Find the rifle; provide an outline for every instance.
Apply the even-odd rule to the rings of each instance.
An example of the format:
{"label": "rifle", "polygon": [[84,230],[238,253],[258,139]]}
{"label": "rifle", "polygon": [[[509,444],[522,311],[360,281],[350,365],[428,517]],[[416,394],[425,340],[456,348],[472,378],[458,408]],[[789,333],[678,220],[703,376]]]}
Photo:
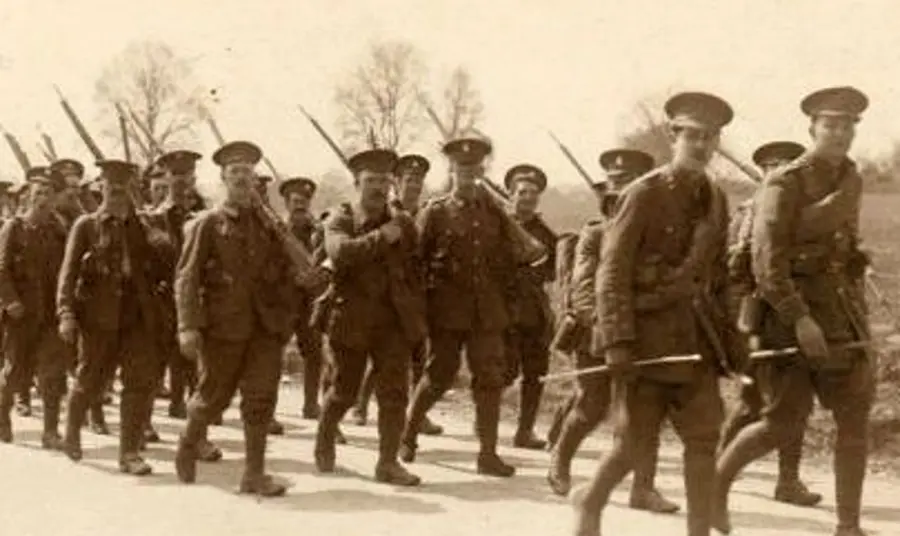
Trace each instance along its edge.
{"label": "rifle", "polygon": [[583,179],[592,192],[597,192],[594,188],[594,181],[568,148],[568,147],[559,140],[552,131],[548,131],[548,133],[551,138],[557,145],[559,149],[576,170],[581,178]]}
{"label": "rifle", "polygon": [[116,107],[120,131],[120,135],[122,140],[123,146],[124,157],[127,162],[131,162],[132,158],[129,141],[129,138],[126,120],[120,106],[117,103]]}
{"label": "rifle", "polygon": [[25,174],[32,167],[29,159],[16,138],[1,125],[0,126],[0,131],[1,131],[16,159],[20,165]]}
{"label": "rifle", "polygon": [[139,129],[146,139],[148,148],[152,150],[151,158],[154,156],[159,156],[165,153],[163,150],[158,144],[154,138],[148,126],[143,123],[131,107],[128,105],[128,115],[134,125]]}
{"label": "rifle", "polygon": [[[699,362],[702,358],[701,354],[695,353],[696,354],[673,355],[665,356],[632,362],[628,366],[641,368],[650,366]],[[608,363],[601,365],[570,371],[545,375],[539,378],[540,383],[576,378],[584,375],[595,374],[604,374],[609,373],[612,368]]]}
{"label": "rifle", "polygon": [[348,160],[342,151],[317,120],[309,114],[305,108],[302,105],[298,104],[298,108],[300,111],[307,119],[313,127],[324,140],[346,168],[350,171]]}

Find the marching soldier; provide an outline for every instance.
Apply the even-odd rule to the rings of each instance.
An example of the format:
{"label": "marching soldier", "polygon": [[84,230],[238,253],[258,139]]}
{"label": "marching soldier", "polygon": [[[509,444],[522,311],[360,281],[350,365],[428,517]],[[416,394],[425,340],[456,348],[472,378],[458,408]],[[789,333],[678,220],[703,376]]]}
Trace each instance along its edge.
{"label": "marching soldier", "polygon": [[[576,247],[569,310],[561,323],[561,333],[566,330],[579,334],[573,342],[577,369],[603,365],[603,357],[595,351],[603,346],[593,339],[596,334],[597,295],[596,290],[596,277],[605,228],[612,216],[619,192],[627,185],[652,170],[655,164],[652,156],[641,151],[629,149],[612,149],[601,154],[599,160],[608,180],[599,192],[601,218],[588,222],[582,230]],[[552,452],[548,481],[554,492],[560,495],[567,495],[571,485],[571,461],[584,438],[608,415],[610,406],[610,379],[602,374],[588,374],[577,378],[578,385],[569,412],[565,415],[559,438]],[[660,513],[678,512],[679,506],[663,497],[654,486],[659,444],[659,434],[649,434],[646,438],[649,442],[634,455],[634,475],[629,502],[631,508]]]}
{"label": "marching soldier", "polygon": [[[758,304],[758,298],[753,295],[753,278],[750,268],[751,244],[754,208],[754,200],[752,198],[740,206],[733,220],[729,234],[729,267],[734,295],[730,298],[739,309],[742,303],[751,315],[753,305]],[[814,506],[821,501],[823,495],[811,492],[798,476],[805,429],[805,425],[794,428],[795,439],[778,450],[779,468],[778,479],[774,494],[775,500],[799,506]],[[763,407],[763,400],[759,381],[741,384],[740,401],[726,417],[717,451],[721,454],[741,429],[754,422],[759,421]],[[795,142],[782,141],[766,143],[753,152],[753,160],[766,176],[774,173],[777,168],[788,164],[803,154],[805,150],[803,146]],[[747,333],[750,339],[750,347],[758,349],[758,333]],[[739,329],[755,328],[759,326],[742,326],[739,321]],[[751,377],[755,375],[753,370],[746,370]],[[739,314],[738,318],[745,317]]]}
{"label": "marching soldier", "polygon": [[60,336],[71,345],[79,338],[76,380],[68,402],[65,444],[66,454],[75,462],[82,458],[80,430],[87,406],[102,395],[105,382],[117,365],[122,367],[121,424],[119,451],[119,467],[122,472],[142,476],[152,473],[152,469],[139,455],[146,407],[152,403],[157,374],[153,344],[157,310],[151,292],[154,284],[148,263],[150,255],[145,225],[138,217],[131,193],[138,170],[133,164],[115,160],[99,161],[104,200],[97,212],[79,217],[69,235],[58,284],[57,303]]}
{"label": "marching soldier", "polygon": [[[725,357],[712,349],[724,346],[710,318],[714,308],[721,306],[726,269],[724,260],[728,211],[724,193],[712,183],[704,171],[719,142],[720,130],[734,117],[731,107],[718,97],[704,93],[680,93],[665,104],[673,153],[673,161],[625,187],[604,233],[597,278],[598,341],[613,372],[611,392],[617,419],[613,449],[602,459],[597,472],[576,505],[576,535],[600,535],[600,516],[613,489],[637,463],[636,456],[653,441],[647,436],[659,434],[662,421],[668,416],[684,445],[684,474],[687,502],[687,535],[706,536],[710,531],[711,497],[709,485],[715,471],[715,450],[723,413],[717,375]],[[700,363],[683,363],[638,368],[643,359],[696,353],[702,356]]]}
{"label": "marching soldier", "polygon": [[[299,287],[298,308],[294,331],[299,352],[303,360],[303,379],[304,403],[301,416],[305,419],[317,420],[320,416],[319,395],[322,373],[322,333],[310,323],[313,303],[323,289],[308,289]],[[279,193],[283,198],[289,214],[288,227],[316,258],[316,265],[320,262],[324,253],[322,246],[322,230],[310,211],[310,205],[317,189],[316,182],[302,176],[284,180],[279,186]]]}
{"label": "marching soldier", "polygon": [[[397,198],[413,218],[417,217],[421,205],[420,200],[423,191],[425,178],[430,168],[430,163],[425,157],[415,154],[409,154],[399,158],[394,174],[395,178],[395,190]],[[353,413],[356,424],[365,425],[367,418],[367,410],[374,387],[374,370],[371,366],[367,371],[360,392],[360,396]],[[414,346],[412,355],[411,378],[411,390],[415,388],[422,376],[427,353],[427,342],[424,340]],[[443,428],[426,416],[422,422],[420,433],[427,435],[439,435],[443,434]]]}
{"label": "marching soldier", "polygon": [[761,187],[752,232],[752,267],[758,294],[763,301],[759,324],[760,345],[765,348],[800,347],[799,357],[758,367],[757,375],[764,401],[761,420],[742,429],[722,453],[716,470],[715,527],[726,534],[731,530],[726,501],[733,480],[745,466],[773,450],[797,442],[797,430],[804,428],[815,397],[832,412],[837,426],[834,469],[835,474],[837,526],[835,536],[860,536],[866,534],[860,527],[861,498],[866,465],[869,413],[875,391],[871,355],[867,348],[846,348],[847,343],[870,340],[862,281],[867,260],[858,248],[858,229],[862,180],[853,161],[846,156],[855,136],[855,126],[869,102],[864,94],[850,86],[817,90],[802,101],[801,110],[812,119],[809,131],[813,144],[805,154],[777,170]]}
{"label": "marching soldier", "polygon": [[0,302],[5,316],[3,326],[5,364],[0,379],[0,441],[12,442],[12,430],[10,416],[14,394],[29,390],[35,371],[39,379],[40,392],[43,399],[43,431],[41,444],[44,449],[61,450],[62,442],[58,428],[61,400],[66,390],[66,372],[71,356],[56,331],[55,312],[55,294],[57,278],[65,247],[66,230],[53,215],[54,205],[64,188],[62,182],[55,180],[46,167],[36,167],[28,171],[26,180],[30,183],[28,211],[7,221],[0,230]]}
{"label": "marching soldier", "polygon": [[509,365],[508,382],[512,382],[521,374],[519,418],[518,427],[513,440],[514,446],[527,449],[542,450],[547,442],[535,436],[533,428],[539,409],[543,388],[539,378],[547,372],[549,365],[549,344],[554,322],[545,285],[555,279],[555,268],[556,236],[537,213],[540,198],[547,185],[547,175],[538,167],[528,164],[521,164],[509,169],[504,180],[505,188],[510,194],[510,215],[529,233],[544,245],[549,254],[538,266],[520,266],[516,272],[511,324],[506,333],[506,348]]}
{"label": "marching soldier", "polygon": [[453,186],[450,194],[430,201],[421,211],[418,219],[421,257],[426,273],[430,351],[424,374],[415,390],[404,433],[401,457],[406,463],[414,460],[417,447],[417,437],[426,413],[452,385],[458,371],[463,347],[472,377],[473,398],[476,406],[475,427],[480,443],[477,465],[478,473],[501,477],[512,477],[516,470],[500,458],[496,451],[501,397],[507,370],[504,354],[504,332],[509,325],[509,282],[515,271],[515,254],[508,230],[512,224],[506,215],[475,182],[484,172],[484,159],[493,151],[490,143],[478,139],[464,138],[448,142],[442,150],[449,158]]}
{"label": "marching soldier", "polygon": [[335,369],[332,385],[326,395],[316,437],[315,460],[320,472],[333,472],[335,463],[335,435],[339,421],[356,400],[368,359],[374,364],[378,406],[379,457],[375,470],[376,481],[403,486],[417,486],[421,479],[406,470],[397,460],[408,397],[408,374],[412,347],[423,339],[426,335],[424,290],[418,265],[417,236],[414,221],[400,206],[388,204],[397,157],[393,150],[373,149],[355,155],[347,162],[354,176],[357,199],[334,210],[325,225],[325,250],[334,267],[332,301],[327,321],[327,334],[333,354]]}
{"label": "marching soldier", "polygon": [[188,419],[177,448],[175,464],[178,477],[184,483],[195,482],[198,445],[204,438],[208,424],[225,410],[239,386],[241,390],[241,414],[244,425],[246,460],[239,491],[264,496],[282,496],[286,489],[265,473],[265,454],[268,427],[272,420],[277,401],[282,352],[290,330],[291,294],[284,291],[292,286],[291,268],[275,226],[257,204],[255,192],[255,167],[262,158],[262,151],[250,142],[231,142],[213,153],[213,161],[222,168],[221,177],[228,194],[222,205],[198,215],[186,225],[184,243],[176,272],[175,287],[179,345],[183,354],[199,360],[200,377],[197,387],[188,405]]}
{"label": "marching soldier", "polygon": [[[89,193],[84,195],[86,181],[84,177],[84,167],[78,160],[65,158],[54,161],[50,166],[50,173],[65,186],[57,205],[57,212],[61,217],[67,233],[71,231],[72,227],[79,216],[85,213],[93,212],[102,203],[102,194],[97,192],[98,199]],[[99,398],[91,404],[89,409],[87,423],[93,433],[100,435],[109,435],[110,431],[106,423],[103,405],[107,398],[111,399],[112,385],[115,375],[115,369],[108,371],[108,377],[105,381],[105,387]],[[90,180],[96,192],[99,181]],[[89,198],[86,205],[85,195]],[[73,367],[77,364],[72,362]]]}

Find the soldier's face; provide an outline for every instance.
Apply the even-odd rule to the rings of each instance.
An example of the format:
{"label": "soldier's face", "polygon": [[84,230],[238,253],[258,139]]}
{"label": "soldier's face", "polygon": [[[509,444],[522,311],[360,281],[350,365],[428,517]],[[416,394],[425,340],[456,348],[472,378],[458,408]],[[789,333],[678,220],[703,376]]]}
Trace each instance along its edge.
{"label": "soldier's face", "polygon": [[124,208],[131,204],[128,188],[126,185],[119,183],[114,183],[104,179],[103,184],[103,196],[107,205],[119,208]]}
{"label": "soldier's face", "polygon": [[288,196],[286,204],[290,214],[295,217],[300,216],[305,216],[308,214],[311,201],[309,197],[300,193],[295,191]]}
{"label": "soldier's face", "polygon": [[820,116],[814,119],[810,127],[810,133],[814,143],[814,151],[820,154],[835,155],[845,155],[849,150],[855,136],[855,120],[847,117],[833,116]]}
{"label": "soldier's face", "polygon": [[241,206],[249,206],[252,202],[253,197],[256,186],[256,179],[253,166],[245,163],[232,163],[225,166],[222,170],[222,179],[225,184],[229,201]]}
{"label": "soldier's face", "polygon": [[187,196],[188,198],[189,181],[189,176],[180,176],[176,175],[172,176],[167,186],[168,193],[173,203],[182,207],[186,206],[188,203]]}
{"label": "soldier's face", "polygon": [[530,215],[536,212],[539,202],[541,193],[538,186],[529,182],[520,180],[514,186],[511,197],[511,201],[516,212],[520,214]]}
{"label": "soldier's face", "polygon": [[423,189],[425,175],[417,172],[404,171],[398,179],[398,195],[404,207],[411,209],[418,205]]}
{"label": "soldier's face", "polygon": [[149,191],[151,205],[155,207],[164,201],[168,195],[169,191],[169,185],[168,180],[161,178],[157,178],[152,180],[151,179]]}
{"label": "soldier's face", "polygon": [[31,185],[30,190],[30,204],[33,209],[37,211],[46,211],[53,207],[55,199],[54,190],[50,185],[36,183]]}
{"label": "soldier's face", "polygon": [[382,206],[387,203],[388,197],[393,180],[393,174],[364,170],[357,175],[356,181],[361,203],[366,206],[374,208]]}
{"label": "soldier's face", "polygon": [[463,189],[470,188],[474,186],[476,180],[483,175],[484,169],[481,165],[458,164],[454,164],[452,171],[454,183],[455,187]]}
{"label": "soldier's face", "polygon": [[703,170],[711,160],[713,155],[719,144],[720,134],[719,130],[698,128],[682,127],[671,130],[673,142],[672,148],[673,152],[673,164],[680,168],[699,171]]}

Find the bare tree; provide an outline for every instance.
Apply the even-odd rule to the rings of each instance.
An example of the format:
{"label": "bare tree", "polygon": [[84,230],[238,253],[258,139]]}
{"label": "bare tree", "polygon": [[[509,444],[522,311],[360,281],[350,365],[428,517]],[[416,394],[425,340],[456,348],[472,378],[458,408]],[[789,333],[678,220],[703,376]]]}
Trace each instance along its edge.
{"label": "bare tree", "polygon": [[191,62],[177,55],[169,45],[155,41],[133,42],[109,62],[95,84],[95,100],[100,109],[104,137],[116,140],[121,146],[122,138],[116,110],[117,104],[128,119],[128,136],[133,139],[132,150],[140,161],[147,162],[153,159],[159,151],[196,143],[196,126],[201,119],[198,106],[205,94],[201,86],[194,81]]}
{"label": "bare tree", "polygon": [[470,71],[459,65],[451,74],[443,94],[443,115],[442,123],[450,138],[459,137],[475,130],[483,118],[484,106],[480,93],[475,89]]}
{"label": "bare tree", "polygon": [[380,147],[400,150],[416,141],[424,126],[424,118],[417,96],[417,89],[424,77],[426,70],[419,51],[410,44],[403,42],[383,42],[372,45],[365,60],[336,88],[334,100],[339,109],[338,126],[342,143],[349,149],[360,149],[369,145],[373,136]]}

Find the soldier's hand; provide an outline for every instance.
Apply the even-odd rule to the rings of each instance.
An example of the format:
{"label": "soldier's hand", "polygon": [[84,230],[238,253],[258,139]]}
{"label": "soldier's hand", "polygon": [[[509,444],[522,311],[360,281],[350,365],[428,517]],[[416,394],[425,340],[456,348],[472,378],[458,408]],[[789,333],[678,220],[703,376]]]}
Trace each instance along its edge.
{"label": "soldier's hand", "polygon": [[23,317],[25,313],[25,308],[23,304],[19,301],[15,301],[6,307],[6,311],[11,317],[15,319],[19,319]]}
{"label": "soldier's hand", "polygon": [[202,336],[198,330],[185,330],[179,332],[178,337],[179,348],[184,357],[191,360],[197,360],[200,356],[202,352]]}
{"label": "soldier's hand", "polygon": [[75,344],[78,328],[77,322],[73,316],[65,316],[60,319],[58,327],[58,332],[61,339],[68,344]]}
{"label": "soldier's hand", "polygon": [[824,334],[817,322],[810,316],[807,315],[797,321],[795,325],[795,334],[801,351],[806,358],[815,361],[824,361],[828,356],[829,352],[827,342]]}
{"label": "soldier's hand", "polygon": [[381,226],[381,231],[389,244],[397,243],[402,237],[402,229],[399,222],[394,219]]}

